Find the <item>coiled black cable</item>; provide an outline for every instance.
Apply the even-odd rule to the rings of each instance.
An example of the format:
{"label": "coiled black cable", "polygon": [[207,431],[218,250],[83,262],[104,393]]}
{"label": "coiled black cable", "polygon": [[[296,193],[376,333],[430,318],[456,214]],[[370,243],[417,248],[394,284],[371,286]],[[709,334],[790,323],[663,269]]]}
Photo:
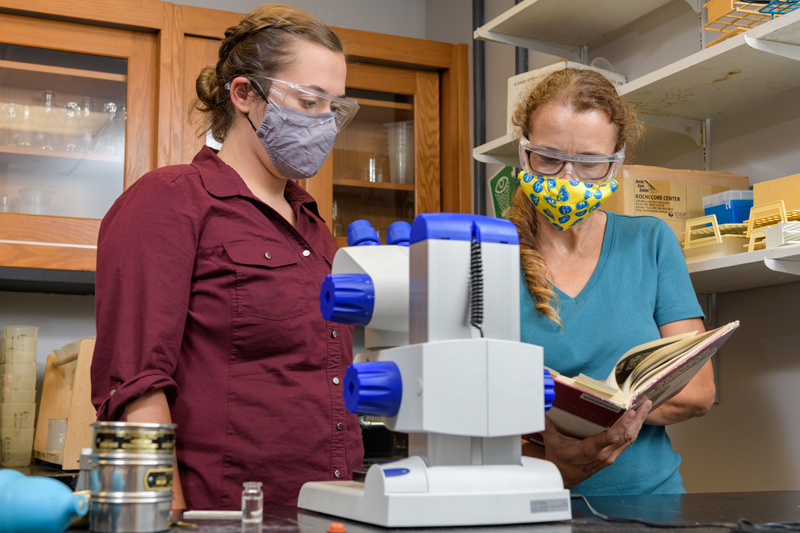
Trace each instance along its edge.
{"label": "coiled black cable", "polygon": [[481,244],[477,239],[474,226],[471,243],[470,278],[470,323],[473,327],[477,328],[482,339],[484,335],[482,327],[483,323],[483,308],[484,304],[483,291],[483,278],[482,257]]}

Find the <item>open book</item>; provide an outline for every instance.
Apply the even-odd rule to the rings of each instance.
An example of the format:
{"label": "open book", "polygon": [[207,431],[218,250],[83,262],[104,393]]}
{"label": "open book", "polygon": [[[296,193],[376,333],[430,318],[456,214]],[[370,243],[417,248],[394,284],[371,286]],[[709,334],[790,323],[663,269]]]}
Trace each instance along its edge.
{"label": "open book", "polygon": [[560,432],[578,438],[583,438],[600,432],[610,427],[629,410],[637,408],[649,399],[653,402],[653,410],[674,396],[689,382],[709,359],[732,334],[739,325],[737,320],[721,327],[701,334],[689,333],[660,339],[636,346],[627,352],[619,359],[609,377],[603,383],[582,374],[574,378],[563,376],[549,368],[555,383],[555,399],[547,415]]}

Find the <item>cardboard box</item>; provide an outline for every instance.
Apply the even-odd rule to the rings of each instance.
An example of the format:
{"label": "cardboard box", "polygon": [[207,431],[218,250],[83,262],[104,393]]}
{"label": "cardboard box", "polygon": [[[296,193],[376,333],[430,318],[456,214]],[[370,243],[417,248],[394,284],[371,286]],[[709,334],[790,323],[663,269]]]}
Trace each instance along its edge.
{"label": "cardboard box", "polygon": [[599,72],[603,75],[616,86],[618,87],[626,83],[626,78],[619,74],[606,70],[579,63],[575,63],[567,60],[563,60],[556,63],[538,69],[513,76],[508,79],[507,108],[507,133],[513,133],[513,127],[511,124],[511,118],[514,108],[521,93],[531,84],[537,84],[548,75],[553,72],[567,68],[572,68],[592,70]]}
{"label": "cardboard box", "polygon": [[800,174],[793,175],[753,184],[753,200],[754,206],[758,206],[780,200],[784,201],[786,211],[800,210]]}
{"label": "cardboard box", "polygon": [[730,190],[749,189],[749,180],[747,176],[728,172],[677,170],[658,167],[631,165],[624,167],[617,179],[621,187],[600,207],[604,210],[627,215],[639,216],[644,215],[657,217],[667,222],[680,242],[684,241],[685,224],[688,219],[704,216],[702,197]]}

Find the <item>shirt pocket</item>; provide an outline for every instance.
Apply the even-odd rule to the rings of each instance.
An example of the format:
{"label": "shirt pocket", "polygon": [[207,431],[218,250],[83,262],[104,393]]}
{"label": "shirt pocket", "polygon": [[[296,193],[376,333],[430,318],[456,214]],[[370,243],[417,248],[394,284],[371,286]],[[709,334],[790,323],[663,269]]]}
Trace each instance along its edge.
{"label": "shirt pocket", "polygon": [[283,320],[297,317],[308,312],[309,304],[303,293],[304,281],[302,277],[303,265],[298,264],[298,255],[291,247],[282,243],[254,241],[222,245],[233,264],[236,277],[235,286],[236,310],[239,314],[273,320]]}

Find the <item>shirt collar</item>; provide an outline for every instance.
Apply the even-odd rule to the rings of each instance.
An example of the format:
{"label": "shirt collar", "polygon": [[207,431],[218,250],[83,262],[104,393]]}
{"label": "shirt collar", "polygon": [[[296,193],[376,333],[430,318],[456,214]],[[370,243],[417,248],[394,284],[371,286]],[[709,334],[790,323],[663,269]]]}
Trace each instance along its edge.
{"label": "shirt collar", "polygon": [[[192,164],[199,172],[205,189],[212,195],[219,198],[226,197],[239,196],[254,198],[252,193],[238,174],[217,155],[217,150],[204,146],[194,158]],[[316,202],[312,196],[292,180],[287,180],[286,189],[284,195],[296,213],[300,206],[304,207],[316,216],[320,218]]]}

